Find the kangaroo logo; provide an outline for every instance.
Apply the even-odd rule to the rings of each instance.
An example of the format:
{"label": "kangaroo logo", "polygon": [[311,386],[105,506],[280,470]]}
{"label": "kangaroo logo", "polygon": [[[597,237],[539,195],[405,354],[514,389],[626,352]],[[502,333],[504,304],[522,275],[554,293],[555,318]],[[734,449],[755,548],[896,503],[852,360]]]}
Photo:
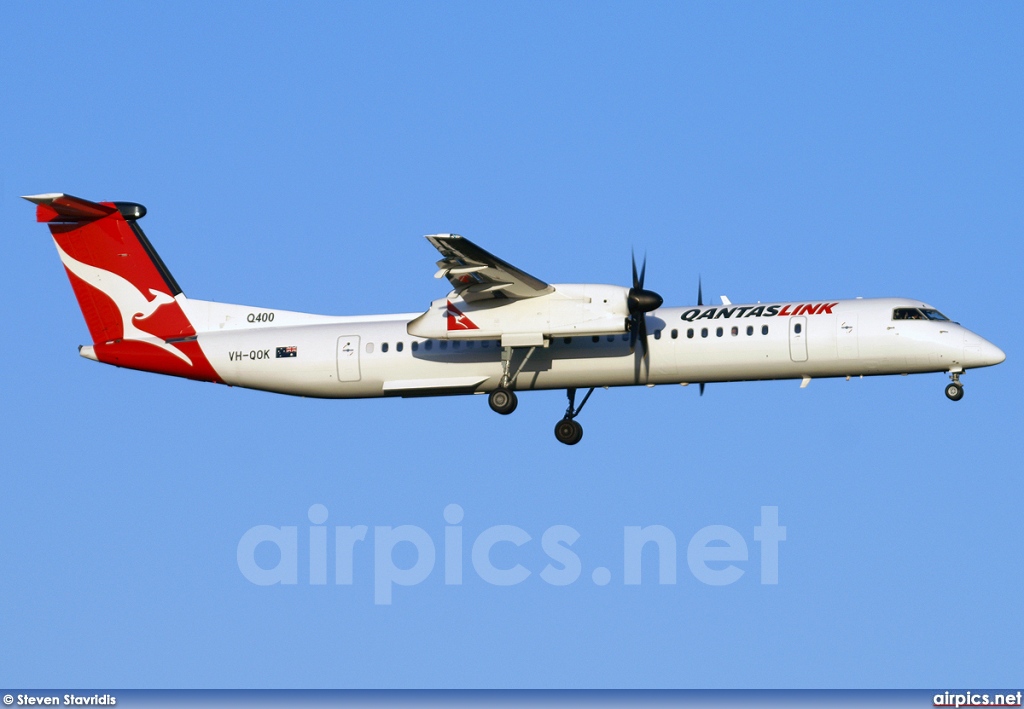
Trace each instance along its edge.
{"label": "kangaroo logo", "polygon": [[192,360],[180,350],[150,333],[140,329],[133,323],[136,318],[143,320],[149,317],[161,306],[174,302],[173,297],[166,293],[150,288],[149,292],[154,297],[150,301],[136,286],[126,279],[112,272],[77,261],[66,253],[55,240],[56,247],[63,263],[74,275],[106,295],[114,302],[119,311],[122,321],[123,332],[122,339],[144,342],[157,346],[192,366]]}
{"label": "kangaroo logo", "polygon": [[449,301],[447,301],[447,328],[449,331],[454,330],[472,330],[479,329],[474,323],[455,306]]}

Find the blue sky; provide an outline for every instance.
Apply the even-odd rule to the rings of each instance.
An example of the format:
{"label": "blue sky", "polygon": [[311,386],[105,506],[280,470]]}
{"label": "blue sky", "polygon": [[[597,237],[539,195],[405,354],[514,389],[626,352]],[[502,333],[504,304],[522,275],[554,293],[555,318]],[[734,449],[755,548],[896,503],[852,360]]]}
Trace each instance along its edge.
{"label": "blue sky", "polygon": [[[0,212],[8,255],[0,264],[6,319],[0,513],[0,685],[33,687],[943,687],[1022,684],[1022,455],[1019,302],[1024,212],[1023,9],[1013,4],[360,4],[5,4],[0,13]],[[17,195],[52,191],[142,202],[150,209],[143,226],[189,297],[333,314],[416,311],[443,294],[424,233],[459,232],[546,281],[628,283],[630,247],[649,253],[648,284],[674,306],[694,303],[698,274],[708,295],[740,302],[900,295],[923,299],[1005,349],[1005,364],[966,374],[963,402],[945,400],[943,375],[727,385],[598,391],[581,417],[586,438],[573,449],[558,444],[550,431],[565,407],[561,392],[526,394],[512,417],[494,416],[482,397],[355,401],[295,399],[119,370],[76,357],[88,334],[47,232]],[[374,526],[422,527],[438,548],[438,562],[422,584],[395,588],[392,605],[374,604]],[[370,532],[355,554],[352,586],[308,584],[308,508],[325,505],[328,525],[368,525]],[[263,587],[247,582],[235,560],[239,539],[254,525],[298,527],[298,584]],[[733,527],[750,548],[741,579],[728,586],[704,585],[687,569],[687,544],[708,524]],[[658,524],[678,540],[677,583],[659,585],[655,555],[646,554],[641,585],[624,585],[623,528]],[[523,564],[532,574],[521,584],[498,588],[472,572],[470,542],[494,524],[520,526],[532,541],[495,548],[495,564]],[[541,536],[555,524],[574,528],[582,575],[566,587],[545,583]],[[780,546],[778,585],[761,585],[755,529],[763,506],[776,506],[788,537]],[[451,503],[463,508],[464,584],[444,585],[444,510]],[[393,558],[408,566],[416,557],[407,544]],[[598,566],[612,572],[607,586],[591,581]]]}

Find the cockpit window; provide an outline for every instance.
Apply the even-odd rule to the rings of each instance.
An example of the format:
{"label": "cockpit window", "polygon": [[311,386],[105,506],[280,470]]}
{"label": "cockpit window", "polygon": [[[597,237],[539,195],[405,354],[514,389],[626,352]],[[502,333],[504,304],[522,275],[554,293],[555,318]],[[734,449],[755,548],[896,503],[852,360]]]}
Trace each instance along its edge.
{"label": "cockpit window", "polygon": [[925,320],[926,318],[922,312],[916,308],[896,308],[893,312],[893,320]]}
{"label": "cockpit window", "polygon": [[936,321],[949,321],[949,318],[940,312],[934,309],[921,309],[921,311],[929,320]]}

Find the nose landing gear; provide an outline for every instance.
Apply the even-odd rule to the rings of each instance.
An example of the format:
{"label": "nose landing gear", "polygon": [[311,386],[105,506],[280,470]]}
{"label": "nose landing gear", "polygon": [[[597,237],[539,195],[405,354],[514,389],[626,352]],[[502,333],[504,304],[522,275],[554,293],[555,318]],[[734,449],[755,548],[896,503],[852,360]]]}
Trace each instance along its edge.
{"label": "nose landing gear", "polygon": [[580,413],[593,392],[595,387],[591,387],[584,397],[578,408],[575,405],[576,388],[567,388],[567,395],[569,403],[563,418],[556,423],[554,431],[556,439],[560,442],[567,445],[574,445],[582,439],[583,433],[583,427],[575,419]]}
{"label": "nose landing gear", "polygon": [[945,394],[951,401],[958,401],[963,398],[964,394],[963,387],[959,380],[960,372],[958,371],[954,371],[950,373],[951,381],[945,388]]}

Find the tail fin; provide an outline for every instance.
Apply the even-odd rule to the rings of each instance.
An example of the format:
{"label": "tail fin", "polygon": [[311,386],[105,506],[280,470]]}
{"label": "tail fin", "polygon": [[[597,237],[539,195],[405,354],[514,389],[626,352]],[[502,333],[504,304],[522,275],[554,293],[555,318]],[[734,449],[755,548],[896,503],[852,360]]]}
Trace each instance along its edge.
{"label": "tail fin", "polygon": [[147,212],[142,205],[126,202],[95,203],[60,193],[24,197],[37,205],[37,221],[48,224],[94,343],[92,348],[83,348],[82,355],[121,366],[210,381],[220,381],[195,340],[196,333],[179,303],[185,299],[181,290],[137,223]]}

